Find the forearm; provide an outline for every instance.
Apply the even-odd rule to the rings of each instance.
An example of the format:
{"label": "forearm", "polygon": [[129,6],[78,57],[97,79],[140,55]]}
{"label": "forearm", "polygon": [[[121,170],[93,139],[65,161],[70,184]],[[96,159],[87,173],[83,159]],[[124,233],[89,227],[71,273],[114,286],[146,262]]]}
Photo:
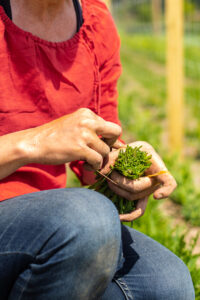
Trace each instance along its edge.
{"label": "forearm", "polygon": [[23,147],[24,142],[26,135],[26,131],[21,131],[9,134],[0,137],[0,180],[15,172],[17,169],[24,165],[28,163],[29,160],[27,152]]}

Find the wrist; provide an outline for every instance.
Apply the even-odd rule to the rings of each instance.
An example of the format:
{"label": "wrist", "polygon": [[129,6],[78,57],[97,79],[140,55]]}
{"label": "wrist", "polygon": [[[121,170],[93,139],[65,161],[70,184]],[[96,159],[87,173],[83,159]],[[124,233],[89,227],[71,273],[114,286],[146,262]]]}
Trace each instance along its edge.
{"label": "wrist", "polygon": [[35,129],[28,129],[26,130],[17,132],[16,141],[14,149],[16,157],[20,161],[22,165],[24,165],[35,162],[36,154],[36,143],[34,143],[33,130]]}
{"label": "wrist", "polygon": [[21,167],[28,164],[29,163],[35,162],[33,158],[34,158],[35,152],[34,148],[31,143],[31,135],[34,136],[34,135],[31,130],[23,130],[25,131],[21,131],[15,132],[1,136],[0,139],[0,180],[7,177]]}

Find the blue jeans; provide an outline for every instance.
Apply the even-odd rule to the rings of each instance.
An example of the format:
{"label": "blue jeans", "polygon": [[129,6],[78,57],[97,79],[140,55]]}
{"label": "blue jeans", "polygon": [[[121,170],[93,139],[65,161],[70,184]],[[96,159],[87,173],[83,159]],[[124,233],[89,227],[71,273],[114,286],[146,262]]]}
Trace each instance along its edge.
{"label": "blue jeans", "polygon": [[93,299],[110,300],[140,300],[144,299],[153,300],[191,300],[195,299],[193,286],[189,271],[183,262],[167,249],[155,241],[141,233],[125,226],[121,226],[117,212],[112,202],[102,195],[96,192],[81,188],[67,188],[69,189],[52,190],[34,193],[10,199],[0,203],[0,300],[89,300]]}

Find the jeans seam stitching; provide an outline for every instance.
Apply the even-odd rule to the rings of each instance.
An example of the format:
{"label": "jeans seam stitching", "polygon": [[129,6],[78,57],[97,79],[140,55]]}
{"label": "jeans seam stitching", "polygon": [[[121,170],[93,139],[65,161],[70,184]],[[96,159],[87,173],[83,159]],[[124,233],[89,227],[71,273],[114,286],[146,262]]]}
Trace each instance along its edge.
{"label": "jeans seam stitching", "polygon": [[26,283],[23,288],[20,295],[19,296],[18,300],[22,299],[22,297],[26,288],[27,288],[29,282],[30,282],[32,276],[31,272],[30,275],[26,282]]}
{"label": "jeans seam stitching", "polygon": [[116,278],[118,279],[114,279],[114,280],[116,283],[122,290],[126,298],[126,300],[134,300],[134,299],[131,292],[130,291],[126,283],[120,278]]}

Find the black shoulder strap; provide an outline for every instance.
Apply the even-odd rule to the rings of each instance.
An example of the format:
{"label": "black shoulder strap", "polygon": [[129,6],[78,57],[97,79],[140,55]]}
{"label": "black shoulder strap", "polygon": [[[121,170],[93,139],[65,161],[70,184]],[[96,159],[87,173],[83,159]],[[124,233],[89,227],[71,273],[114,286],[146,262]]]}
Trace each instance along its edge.
{"label": "black shoulder strap", "polygon": [[83,22],[82,9],[80,5],[79,0],[73,0],[74,7],[76,12],[77,20],[77,32],[79,31],[81,26],[82,26]]}
{"label": "black shoulder strap", "polygon": [[0,0],[0,5],[3,6],[4,9],[7,15],[11,20],[12,18],[12,14],[11,9],[10,0]]}

